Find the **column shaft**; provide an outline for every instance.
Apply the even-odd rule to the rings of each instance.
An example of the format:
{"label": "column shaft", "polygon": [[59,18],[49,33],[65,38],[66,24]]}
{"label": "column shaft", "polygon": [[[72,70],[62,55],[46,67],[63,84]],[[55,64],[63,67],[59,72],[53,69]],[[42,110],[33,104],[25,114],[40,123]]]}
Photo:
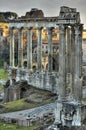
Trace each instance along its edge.
{"label": "column shaft", "polygon": [[14,67],[14,32],[12,28],[10,30],[10,66]]}
{"label": "column shaft", "polygon": [[83,61],[82,56],[83,58],[82,49],[82,37],[83,25],[81,23],[80,27],[80,31],[79,40],[79,49],[80,47],[79,56],[80,59],[79,60],[80,67],[79,65],[80,69],[80,73],[79,73],[81,78],[82,74],[82,59]]}
{"label": "column shaft", "polygon": [[71,33],[70,28],[67,28],[67,37],[66,50],[66,73],[70,73],[71,61]]}
{"label": "column shaft", "polygon": [[30,72],[32,69],[32,28],[28,28],[27,35],[27,68]]}
{"label": "column shaft", "polygon": [[79,28],[80,30],[80,25],[76,26],[75,27],[75,67],[74,82],[74,96],[75,100],[80,102],[82,99],[82,74],[81,76],[82,72],[82,68],[81,61],[82,57],[81,48],[82,50],[81,43],[82,45],[80,36],[80,32]]}
{"label": "column shaft", "polygon": [[22,68],[23,66],[23,31],[21,27],[18,31],[18,67]]}
{"label": "column shaft", "polygon": [[74,81],[75,67],[75,32],[73,26],[71,29],[71,58],[70,63],[71,67],[70,65],[70,71],[72,75],[72,89],[71,87],[72,91],[72,95],[74,99]]}
{"label": "column shaft", "polygon": [[81,72],[79,71],[81,71],[80,68],[80,63],[79,65],[80,61],[80,46],[81,42],[80,44],[81,40],[80,42],[80,36],[79,27],[75,27],[75,76],[78,77],[79,77]]}
{"label": "column shaft", "polygon": [[38,67],[38,71],[41,72],[42,68],[42,28],[38,28],[38,39],[37,52],[37,57]]}
{"label": "column shaft", "polygon": [[53,70],[52,65],[52,61],[53,55],[52,42],[52,29],[54,28],[48,28],[48,72],[52,72],[52,68]]}
{"label": "column shaft", "polygon": [[[69,97],[73,97],[72,92],[73,91],[72,86],[72,70],[71,72],[72,68],[72,64],[75,62],[72,62],[72,50],[73,42],[71,45],[71,27],[68,26],[66,29],[66,71],[65,69],[66,73],[66,93]],[[73,49],[73,51],[74,51],[74,50]]]}
{"label": "column shaft", "polygon": [[66,90],[65,91],[66,87],[65,85],[66,79],[66,71],[65,73],[66,66],[66,62],[65,64],[66,60],[65,62],[66,56],[65,57],[66,47],[66,35],[65,37],[66,34],[65,27],[66,26],[62,25],[60,27],[60,39],[59,52],[59,94],[61,98],[65,98]]}

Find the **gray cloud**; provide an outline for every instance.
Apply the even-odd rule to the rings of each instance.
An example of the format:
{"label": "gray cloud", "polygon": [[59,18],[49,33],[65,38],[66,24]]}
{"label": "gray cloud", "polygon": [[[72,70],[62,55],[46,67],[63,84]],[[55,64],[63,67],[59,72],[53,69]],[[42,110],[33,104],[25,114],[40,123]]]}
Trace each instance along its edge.
{"label": "gray cloud", "polygon": [[58,15],[60,10],[60,6],[67,6],[77,8],[78,11],[80,12],[81,16],[82,23],[84,23],[86,27],[86,13],[85,15],[86,11],[86,0],[76,0],[78,1],[74,0],[32,0],[34,1],[30,0],[0,0],[0,11],[15,11],[15,12],[19,14],[17,15],[25,15],[26,11],[30,11],[31,8],[37,8],[42,9],[46,17],[47,16],[56,16]]}

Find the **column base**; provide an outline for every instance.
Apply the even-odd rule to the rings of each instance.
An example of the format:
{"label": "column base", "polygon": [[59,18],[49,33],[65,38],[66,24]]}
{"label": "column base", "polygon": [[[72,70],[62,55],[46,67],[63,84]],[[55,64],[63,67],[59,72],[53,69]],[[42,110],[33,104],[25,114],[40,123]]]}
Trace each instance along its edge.
{"label": "column base", "polygon": [[17,81],[21,80],[20,79],[20,70],[21,69],[17,68],[16,80]]}
{"label": "column base", "polygon": [[80,125],[84,124],[84,122],[86,118],[86,105],[84,104],[79,103],[73,100],[68,101],[66,100],[58,100],[57,103],[56,118],[56,122],[60,123],[61,121],[63,127],[64,126],[69,126],[67,127],[76,126],[82,126]]}

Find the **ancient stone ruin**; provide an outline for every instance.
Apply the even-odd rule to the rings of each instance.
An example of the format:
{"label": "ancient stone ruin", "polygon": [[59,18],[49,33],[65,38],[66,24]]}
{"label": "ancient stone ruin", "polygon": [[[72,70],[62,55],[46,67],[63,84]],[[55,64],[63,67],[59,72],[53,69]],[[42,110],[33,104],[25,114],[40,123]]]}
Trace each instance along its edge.
{"label": "ancient stone ruin", "polygon": [[[44,16],[43,12],[37,9],[33,9],[29,12],[27,12],[25,17],[18,18],[14,20],[10,20],[9,22],[10,34],[11,41],[10,48],[10,65],[9,72],[10,76],[9,83],[8,87],[5,87],[5,98],[9,101],[10,99],[11,98],[7,99],[6,95],[9,95],[6,92],[10,91],[9,96],[9,98],[11,94],[13,100],[14,100],[18,99],[17,94],[17,90],[14,81],[15,79],[15,82],[22,82],[20,81],[25,80],[29,83],[28,84],[38,88],[48,90],[58,94],[58,97],[56,113],[56,122],[62,123],[62,125],[66,125],[70,126],[73,125],[77,126],[82,124],[86,117],[86,107],[84,103],[82,103],[83,96],[82,94],[83,86],[82,82],[83,82],[82,63],[82,35],[83,25],[80,20],[80,14],[75,8],[71,8],[63,6],[60,9],[60,11],[59,16],[53,17],[44,17]],[[55,61],[59,61],[59,68],[57,71],[53,71],[53,54],[54,56],[53,50],[53,45],[52,36],[53,29],[58,29],[59,31],[59,43],[58,50],[59,54],[60,55],[55,57]],[[32,36],[32,32],[33,28],[37,30],[37,46],[36,55],[37,61],[36,66],[36,70],[34,73],[33,68],[33,47]],[[26,57],[27,63],[26,68],[24,68],[23,61],[24,61],[23,50],[23,30],[26,29],[27,35],[27,46],[26,50],[27,54]],[[48,38],[47,39],[48,43],[47,46],[47,50],[48,52],[44,54],[42,52],[42,30],[46,28],[47,30],[47,34]],[[18,33],[18,58],[17,67],[15,67],[15,37],[14,32],[17,31]],[[46,69],[43,69],[42,64],[42,60],[47,54],[47,64],[45,68]],[[37,15],[38,17],[35,16]]]}

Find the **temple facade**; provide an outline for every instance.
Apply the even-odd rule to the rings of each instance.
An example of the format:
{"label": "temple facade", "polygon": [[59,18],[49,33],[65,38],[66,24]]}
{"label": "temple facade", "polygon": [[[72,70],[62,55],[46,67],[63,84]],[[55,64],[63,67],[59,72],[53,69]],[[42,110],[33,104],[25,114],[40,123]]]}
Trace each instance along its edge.
{"label": "temple facade", "polygon": [[[82,83],[83,79],[82,66],[82,35],[83,25],[80,20],[80,15],[75,8],[71,8],[63,6],[60,10],[59,16],[55,17],[44,17],[43,12],[42,15],[34,18],[34,15],[30,17],[30,12],[28,18],[20,18],[12,20],[9,21],[10,35],[10,42],[11,40],[10,49],[10,67],[9,71],[10,77],[9,81],[10,81],[8,86],[5,90],[6,94],[4,99],[12,100],[16,100],[19,94],[17,94],[17,90],[13,81],[14,79],[16,83],[17,82],[20,81],[25,80],[29,83],[28,84],[38,88],[48,90],[58,94],[57,108],[56,111],[56,121],[65,125],[65,123],[68,125],[81,125],[81,123],[86,117],[85,108],[86,108],[84,104],[82,104],[82,88],[83,84]],[[53,29],[58,29],[59,31],[59,41],[58,52],[59,56],[56,56],[54,60],[59,61],[59,68],[57,71],[53,71],[53,46],[52,35]],[[45,27],[47,30],[48,41],[47,48],[47,66],[43,71],[42,62],[43,55],[42,50],[42,32]],[[32,38],[32,29],[36,29],[37,31],[37,59],[36,70],[34,73],[33,68],[33,57]],[[26,29],[27,35],[27,64],[26,68],[24,68],[23,63],[23,30]],[[18,58],[17,67],[15,67],[15,41],[14,32],[15,28],[18,32]],[[10,97],[10,93],[8,97],[6,97],[7,93],[10,88],[12,93],[13,98]]]}
{"label": "temple facade", "polygon": [[[47,89],[52,91],[56,90],[59,85],[59,90],[62,89],[59,93],[61,92],[61,96],[66,94],[68,90],[71,93],[75,89],[75,86],[73,89],[72,86],[76,85],[76,80],[74,79],[80,80],[82,77],[82,45],[82,34],[83,26],[80,22],[80,16],[79,12],[77,12],[75,8],[61,7],[61,9],[58,17],[43,17],[43,15],[39,18],[29,18],[23,19],[21,18],[9,21],[10,37],[10,43],[11,41],[10,48],[10,77],[11,79],[15,79],[17,81],[23,80],[27,80],[29,85],[30,84],[39,87]],[[59,45],[58,49],[59,57],[55,58],[56,61],[59,60],[59,70],[55,72],[53,70],[53,46],[52,35],[53,29],[58,29],[59,31]],[[43,58],[42,49],[42,31],[45,27],[47,30],[48,43],[47,46],[47,66],[45,70],[46,71],[43,71],[42,64],[42,56]],[[32,33],[32,29],[36,29],[37,31],[37,62],[36,66],[37,66],[35,74],[32,67],[33,63],[33,58]],[[26,29],[27,41],[26,53],[27,55],[27,65],[25,69],[24,70],[23,61],[24,60],[23,53],[23,30]],[[15,67],[15,40],[14,31],[17,30],[18,36],[18,47],[17,51],[18,57],[17,67]],[[75,94],[71,94],[72,96],[77,95]],[[15,73],[13,75],[12,71],[13,73],[15,69]],[[69,89],[69,85],[70,83],[70,87]],[[34,82],[33,80],[34,77]]]}

